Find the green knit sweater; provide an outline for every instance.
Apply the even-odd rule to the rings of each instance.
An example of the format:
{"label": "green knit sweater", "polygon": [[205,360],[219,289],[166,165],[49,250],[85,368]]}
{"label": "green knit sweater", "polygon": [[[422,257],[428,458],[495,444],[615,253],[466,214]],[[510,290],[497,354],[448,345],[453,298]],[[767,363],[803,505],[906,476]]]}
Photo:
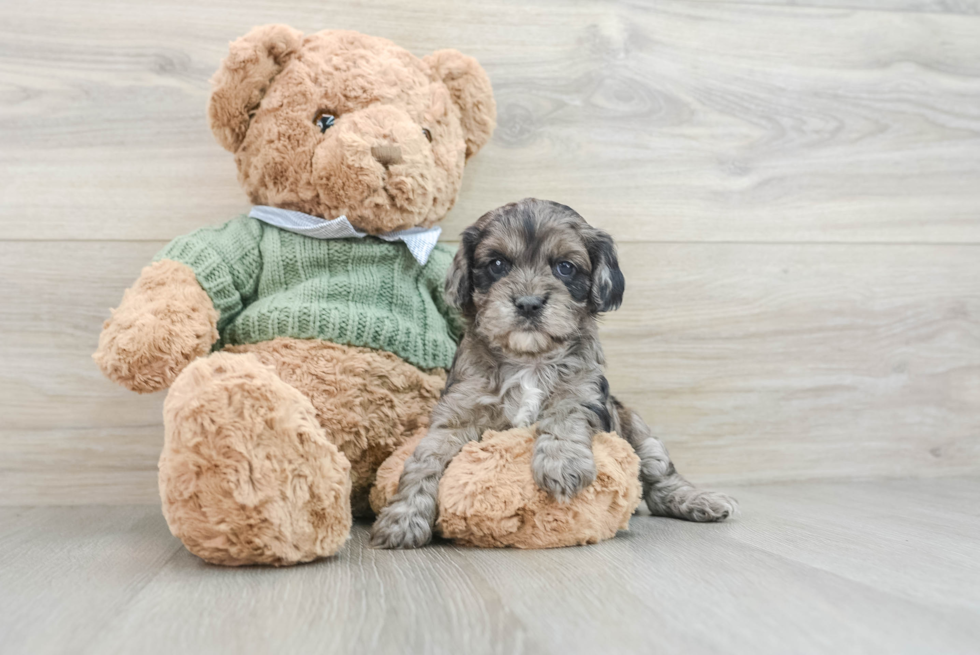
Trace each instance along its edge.
{"label": "green knit sweater", "polygon": [[224,345],[254,343],[279,337],[312,338],[392,352],[421,369],[450,367],[462,329],[461,318],[442,299],[444,280],[453,256],[452,249],[438,243],[424,267],[418,264],[404,243],[388,243],[374,238],[325,240],[303,236],[242,216],[217,227],[207,227],[177,238],[156,255],[155,262],[167,258],[190,266],[219,313],[217,348]]}

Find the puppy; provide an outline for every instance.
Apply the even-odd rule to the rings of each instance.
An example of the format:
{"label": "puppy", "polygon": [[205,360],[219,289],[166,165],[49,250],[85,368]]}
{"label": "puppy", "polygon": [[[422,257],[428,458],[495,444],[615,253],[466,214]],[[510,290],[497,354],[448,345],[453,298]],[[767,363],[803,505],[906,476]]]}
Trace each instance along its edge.
{"label": "puppy", "polygon": [[697,521],[721,521],[736,512],[737,502],[723,494],[699,490],[677,473],[663,444],[655,438],[642,419],[611,396],[603,373],[604,355],[597,337],[597,315],[620,307],[625,285],[611,236],[591,226],[569,206],[531,198],[490,211],[465,231],[446,282],[446,299],[463,312],[469,326],[456,354],[445,389],[432,414],[429,431],[406,462],[397,493],[373,526],[371,544],[383,548],[414,548],[429,543],[437,514],[437,486],[446,466],[467,442],[480,439],[484,431],[539,424],[531,463],[536,484],[559,501],[566,501],[594,481],[596,470],[591,449],[593,434],[613,430],[631,444],[641,460],[640,476],[645,500],[652,514]]}

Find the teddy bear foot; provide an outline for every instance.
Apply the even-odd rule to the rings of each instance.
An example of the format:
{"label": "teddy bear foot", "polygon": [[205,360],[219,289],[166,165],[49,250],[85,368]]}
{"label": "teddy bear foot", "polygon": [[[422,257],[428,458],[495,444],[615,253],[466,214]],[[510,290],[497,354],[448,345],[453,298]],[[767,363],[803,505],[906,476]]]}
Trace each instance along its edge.
{"label": "teddy bear foot", "polygon": [[[448,466],[439,484],[437,534],[463,545],[482,547],[551,548],[595,543],[615,536],[617,531],[628,529],[630,518],[640,501],[639,459],[627,441],[609,432],[593,437],[593,454],[597,474],[594,481],[565,503],[559,502],[536,484],[531,470],[536,433],[534,428],[526,427],[500,432],[486,431],[481,440],[468,443]],[[405,521],[384,520],[383,508],[391,509],[405,461],[410,457],[426,432],[421,431],[394,452],[379,469],[371,498],[372,507],[382,516],[375,527],[379,547],[415,547],[418,543],[405,546]],[[390,517],[400,520],[402,513],[399,509]]]}
{"label": "teddy bear foot", "polygon": [[163,511],[172,532],[194,554],[211,563],[226,565],[266,564],[288,565],[336,554],[349,535],[352,520],[350,505],[350,463],[326,437],[308,398],[279,378],[275,371],[250,354],[217,353],[194,361],[176,378],[164,404],[165,442],[159,465],[159,484]]}

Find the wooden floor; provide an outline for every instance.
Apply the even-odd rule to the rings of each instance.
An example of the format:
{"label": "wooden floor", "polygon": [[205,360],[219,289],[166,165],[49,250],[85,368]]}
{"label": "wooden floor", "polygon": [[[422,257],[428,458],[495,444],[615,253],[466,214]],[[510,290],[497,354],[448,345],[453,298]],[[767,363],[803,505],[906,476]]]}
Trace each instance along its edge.
{"label": "wooden floor", "polygon": [[335,558],[290,569],[222,569],[201,563],[171,537],[156,506],[0,508],[0,652],[7,653],[289,653],[555,653],[776,653],[977,653],[980,649],[980,478],[938,480],[801,483],[728,488],[742,500],[743,514],[731,523],[701,525],[634,515],[630,531],[597,546],[546,551],[470,550],[440,544],[407,553],[367,549],[365,525],[356,525],[350,544]]}

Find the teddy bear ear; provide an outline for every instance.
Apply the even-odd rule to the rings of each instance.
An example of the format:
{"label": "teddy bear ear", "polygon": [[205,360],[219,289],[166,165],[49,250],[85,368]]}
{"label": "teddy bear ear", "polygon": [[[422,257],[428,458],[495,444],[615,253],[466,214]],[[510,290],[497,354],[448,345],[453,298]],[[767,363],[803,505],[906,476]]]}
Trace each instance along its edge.
{"label": "teddy bear ear", "polygon": [[243,140],[251,118],[251,114],[257,108],[271,81],[282,69],[286,62],[298,52],[303,38],[302,33],[285,25],[273,24],[253,28],[248,34],[232,42],[229,47],[229,53],[211,80],[212,90],[208,106],[208,115],[211,129],[220,145],[231,152],[235,152]]}
{"label": "teddy bear ear", "polygon": [[453,49],[438,50],[422,59],[431,69],[434,78],[440,80],[448,87],[454,103],[459,109],[467,146],[466,153],[467,159],[473,155],[489,141],[496,124],[496,106],[490,81],[485,71],[475,59]]}

